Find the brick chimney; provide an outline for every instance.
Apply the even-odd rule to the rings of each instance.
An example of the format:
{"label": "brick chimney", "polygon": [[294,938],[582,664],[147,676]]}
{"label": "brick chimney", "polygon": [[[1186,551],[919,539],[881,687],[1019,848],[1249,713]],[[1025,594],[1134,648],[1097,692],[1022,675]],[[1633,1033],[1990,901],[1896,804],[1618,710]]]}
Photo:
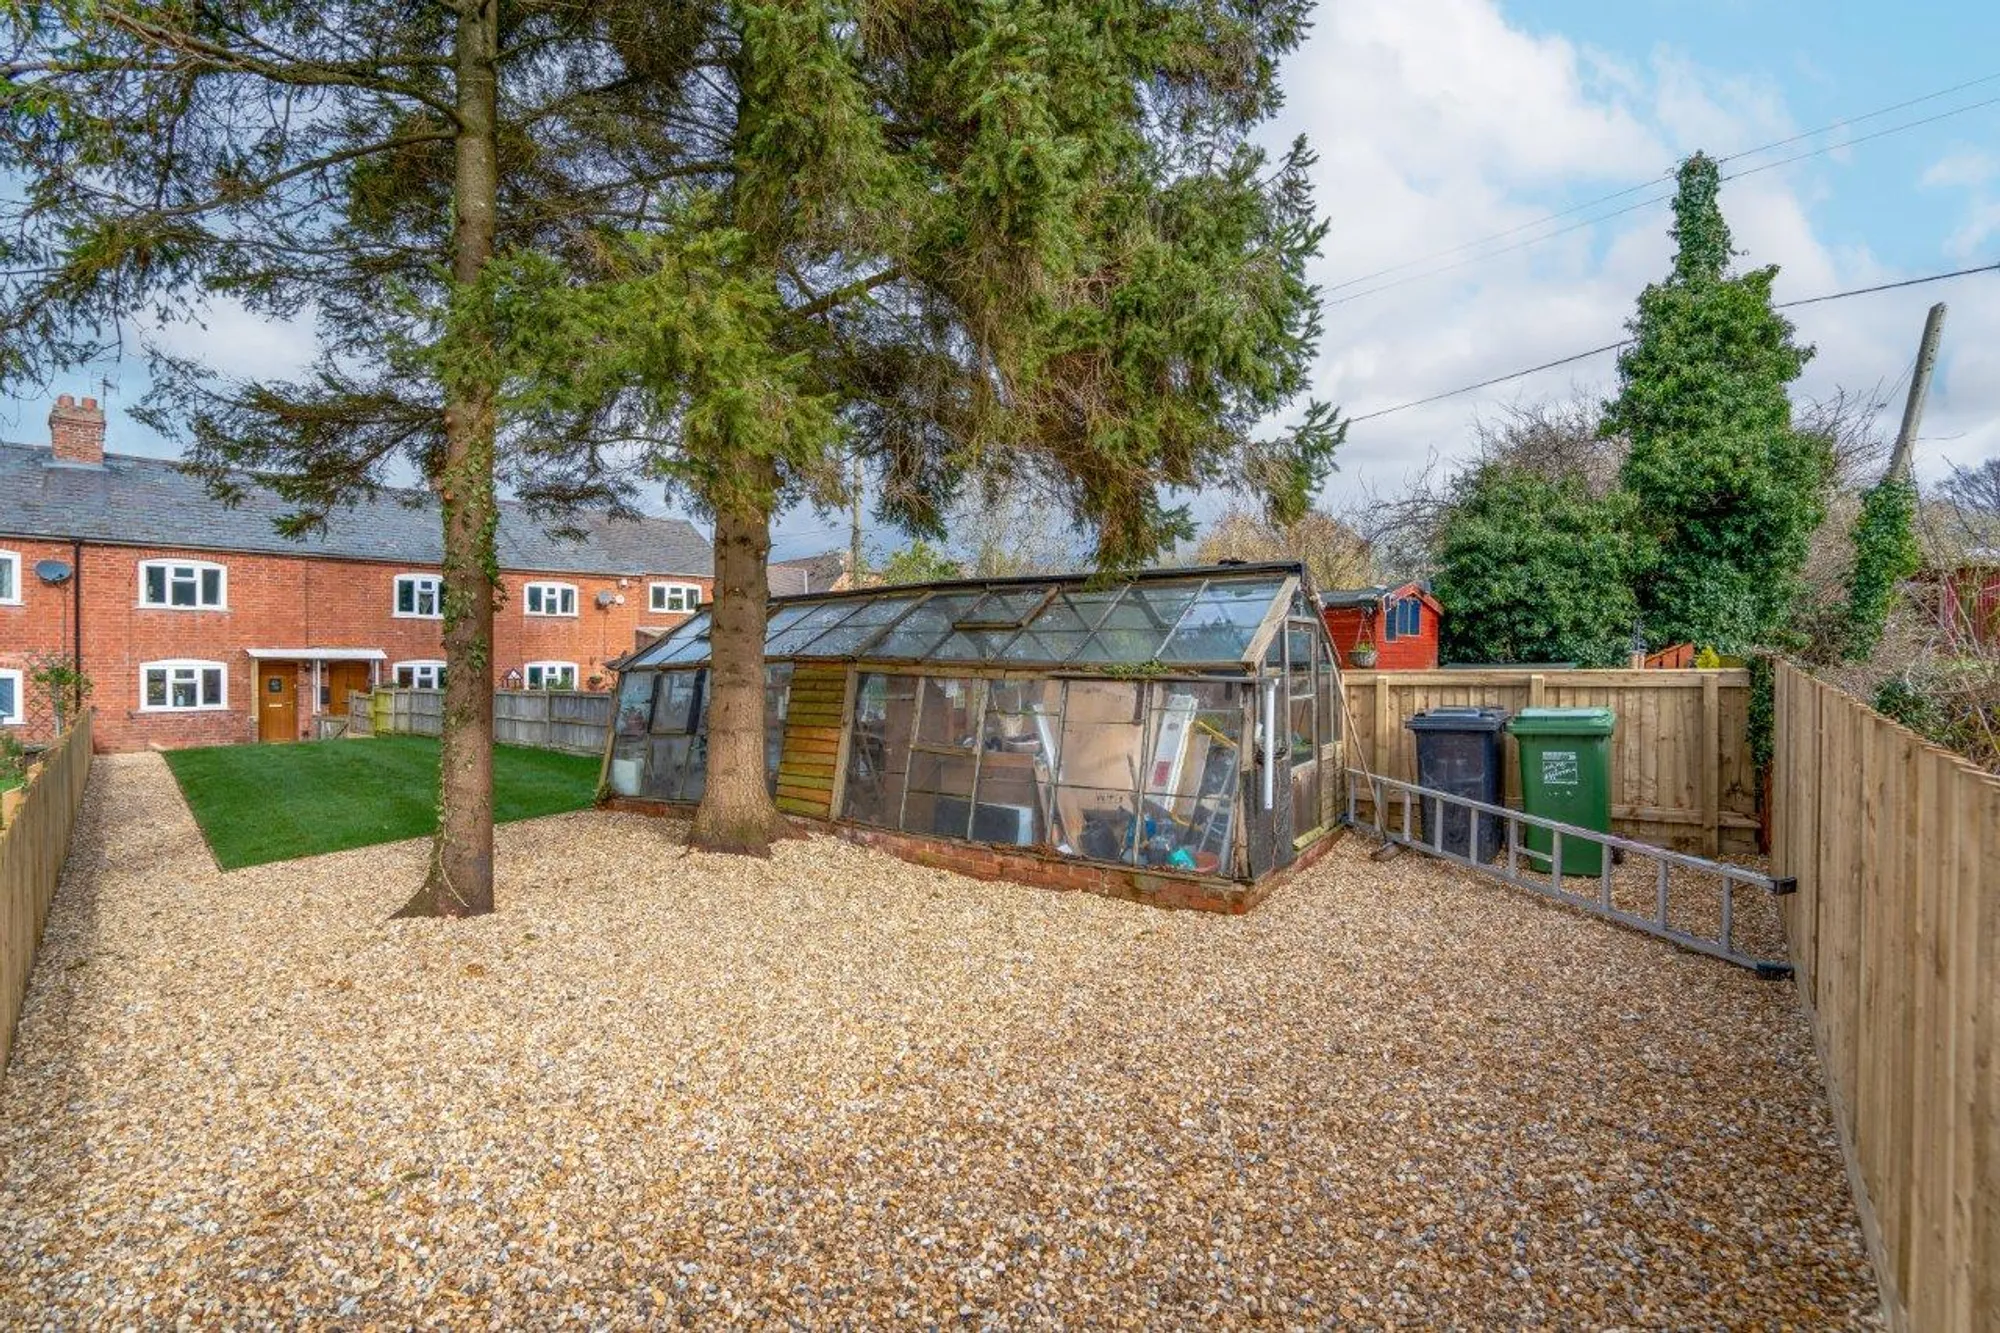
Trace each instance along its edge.
{"label": "brick chimney", "polygon": [[106,426],[104,413],[95,398],[85,396],[79,405],[70,394],[61,394],[49,416],[52,452],[57,461],[81,465],[102,466]]}

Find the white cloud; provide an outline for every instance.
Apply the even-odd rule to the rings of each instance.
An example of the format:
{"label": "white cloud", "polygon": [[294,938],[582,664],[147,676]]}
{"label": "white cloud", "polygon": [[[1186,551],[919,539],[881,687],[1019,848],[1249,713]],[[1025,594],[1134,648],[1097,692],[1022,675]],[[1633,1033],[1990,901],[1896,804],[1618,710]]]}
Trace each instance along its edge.
{"label": "white cloud", "polygon": [[2000,178],[2000,155],[1985,151],[1960,147],[1953,150],[1927,168],[1920,179],[1922,185],[1935,188],[1969,188],[1983,186]]}

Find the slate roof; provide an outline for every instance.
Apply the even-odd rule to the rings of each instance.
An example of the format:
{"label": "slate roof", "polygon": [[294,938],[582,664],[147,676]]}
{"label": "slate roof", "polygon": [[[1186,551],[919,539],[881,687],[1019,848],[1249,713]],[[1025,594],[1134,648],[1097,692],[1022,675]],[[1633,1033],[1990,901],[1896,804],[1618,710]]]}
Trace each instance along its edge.
{"label": "slate roof", "polygon": [[1418,580],[1395,585],[1377,585],[1359,588],[1330,590],[1322,593],[1320,600],[1323,607],[1336,609],[1345,608],[1363,608],[1380,604],[1386,597],[1413,588],[1424,598],[1436,604],[1427,581]]}
{"label": "slate roof", "polygon": [[[56,463],[49,448],[0,443],[0,534],[26,538],[75,539],[106,543],[366,560],[423,566],[441,564],[442,529],[435,499],[420,491],[388,491],[330,514],[325,533],[297,541],[279,535],[272,522],[289,507],[272,492],[254,487],[239,506],[226,507],[208,495],[200,481],[183,473],[169,460],[107,453],[102,468]],[[602,514],[578,515],[570,522],[586,534],[581,541],[556,535],[518,504],[503,502],[497,539],[500,567],[516,571],[610,575],[667,574],[706,576],[712,572],[712,548],[692,524],[677,518],[614,519]]]}
{"label": "slate roof", "polygon": [[814,555],[769,563],[768,573],[770,591],[773,596],[808,594],[829,591],[846,572],[847,551],[833,550]]}

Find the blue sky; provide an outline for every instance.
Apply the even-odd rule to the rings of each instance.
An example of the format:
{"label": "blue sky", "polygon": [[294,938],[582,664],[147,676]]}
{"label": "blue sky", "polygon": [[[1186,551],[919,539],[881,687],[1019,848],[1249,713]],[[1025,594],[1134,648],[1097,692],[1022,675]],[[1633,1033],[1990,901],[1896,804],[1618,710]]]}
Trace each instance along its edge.
{"label": "blue sky", "polygon": [[[1907,3],[1770,3],[1754,0],[1328,0],[1308,43],[1282,70],[1289,102],[1267,137],[1274,146],[1304,132],[1322,155],[1315,182],[1332,230],[1315,274],[1330,298],[1316,380],[1319,395],[1357,416],[1615,340],[1640,288],[1667,268],[1666,205],[1650,204],[1522,247],[1518,242],[1645,198],[1639,194],[1542,228],[1542,216],[1650,180],[1694,148],[1728,154],[1976,79],[1989,82],[1744,162],[1758,164],[2000,96],[1999,4],[1924,0]],[[2000,102],[1725,184],[1722,202],[1745,264],[1779,263],[1782,300],[2000,260]],[[1929,303],[1950,302],[1945,351],[1918,455],[1923,476],[2000,452],[2000,273],[1798,310],[1799,335],[1820,349],[1794,397],[1889,385],[1903,374]],[[1465,456],[1477,421],[1513,404],[1605,394],[1614,368],[1610,355],[1356,425],[1321,503],[1335,510],[1366,503],[1370,489],[1394,489],[1429,462]],[[178,331],[171,340],[238,374],[284,374],[311,352],[309,328],[273,328],[220,309],[205,329]],[[779,519],[774,550],[781,559],[845,544],[844,518],[799,511]],[[112,447],[171,454],[122,413],[144,390],[140,371],[117,369]],[[0,405],[0,437],[42,439],[45,403]],[[1342,282],[1400,264],[1393,285]],[[1501,254],[1475,243],[1515,227]],[[1225,498],[1206,496],[1198,509],[1213,514]],[[1417,275],[1471,257],[1448,274]]]}

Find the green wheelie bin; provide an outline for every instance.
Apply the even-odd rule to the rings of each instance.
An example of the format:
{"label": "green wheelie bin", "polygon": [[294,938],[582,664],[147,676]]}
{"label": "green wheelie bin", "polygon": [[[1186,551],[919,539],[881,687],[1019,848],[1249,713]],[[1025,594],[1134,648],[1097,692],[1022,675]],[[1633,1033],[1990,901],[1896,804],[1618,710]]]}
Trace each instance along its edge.
{"label": "green wheelie bin", "polygon": [[[1528,814],[1607,833],[1611,831],[1610,753],[1616,713],[1607,707],[1579,708],[1526,708],[1508,722],[1507,731],[1517,739],[1523,811]],[[1562,843],[1562,875],[1599,875],[1605,848],[1597,842],[1570,837]],[[1529,865],[1548,869],[1553,840],[1552,831],[1526,825],[1523,830]]]}

